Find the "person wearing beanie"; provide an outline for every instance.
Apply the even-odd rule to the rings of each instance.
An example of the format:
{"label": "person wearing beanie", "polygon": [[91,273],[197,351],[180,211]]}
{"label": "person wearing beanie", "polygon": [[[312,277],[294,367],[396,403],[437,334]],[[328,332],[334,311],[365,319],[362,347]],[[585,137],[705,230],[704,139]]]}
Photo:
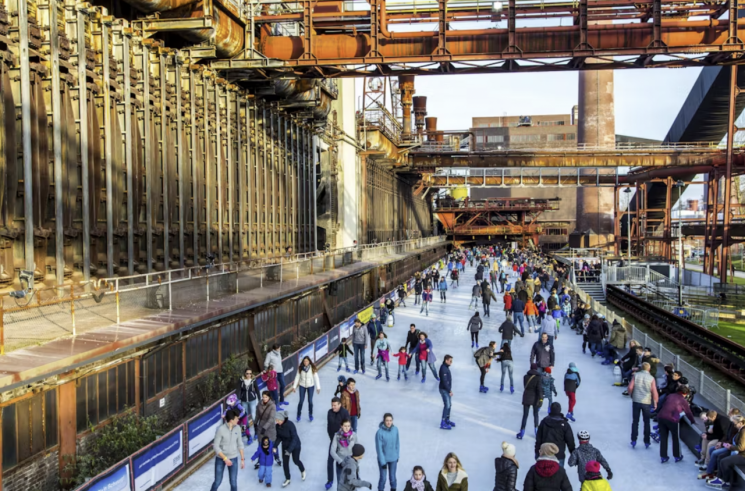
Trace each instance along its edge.
{"label": "person wearing beanie", "polygon": [[515,436],[519,439],[522,439],[524,435],[529,411],[532,406],[535,431],[537,434],[538,428],[538,415],[539,409],[543,403],[543,387],[541,381],[541,376],[536,363],[531,363],[531,368],[524,377],[524,389],[522,401],[523,407],[523,414],[520,432]]}
{"label": "person wearing beanie", "polygon": [[574,362],[570,362],[564,378],[564,389],[569,401],[568,411],[566,417],[570,420],[574,422],[574,409],[576,402],[576,391],[581,383],[581,378],[577,368]]}
{"label": "person wearing beanie", "polygon": [[293,463],[298,467],[301,473],[301,479],[304,481],[306,477],[305,467],[300,459],[301,446],[301,442],[297,433],[296,428],[293,422],[289,420],[289,414],[285,411],[279,411],[275,417],[276,425],[276,435],[275,448],[279,449],[280,443],[282,446],[282,451],[283,457],[282,461],[285,478],[285,480],[282,486],[285,487],[291,483],[290,466],[290,458],[292,458]]}
{"label": "person wearing beanie", "polygon": [[502,456],[495,459],[495,486],[493,491],[516,491],[516,484],[519,465],[515,457],[516,453],[515,446],[507,442],[502,442]]}
{"label": "person wearing beanie", "polygon": [[586,431],[580,431],[577,435],[579,442],[579,446],[571,454],[568,463],[569,466],[577,466],[578,477],[581,484],[586,478],[586,466],[589,462],[594,461],[603,467],[606,471],[608,476],[608,480],[612,479],[613,474],[608,463],[603,456],[599,449],[595,448],[590,442],[590,434]]}
{"label": "person wearing beanie", "polygon": [[545,443],[540,446],[539,452],[539,456],[535,464],[529,470],[526,476],[523,487],[523,491],[573,491],[566,472],[560,465],[556,456],[560,449],[554,443]]}
{"label": "person wearing beanie", "polygon": [[364,457],[365,449],[361,444],[354,444],[352,448],[352,455],[345,458],[343,462],[338,483],[337,491],[354,491],[361,488],[367,488],[372,489],[372,483],[360,479],[359,472],[359,461]]}
{"label": "person wearing beanie", "polygon": [[612,491],[609,482],[602,477],[600,470],[601,464],[598,462],[593,460],[586,463],[585,470],[586,479],[582,483],[581,491]]}
{"label": "person wearing beanie", "polygon": [[536,444],[535,448],[536,456],[538,456],[541,445],[545,443],[551,443],[557,445],[556,457],[561,467],[564,467],[565,455],[565,449],[568,447],[570,454],[575,451],[575,445],[574,436],[568,421],[561,412],[561,406],[559,402],[553,402],[550,407],[550,412],[548,416],[541,421],[536,437]]}

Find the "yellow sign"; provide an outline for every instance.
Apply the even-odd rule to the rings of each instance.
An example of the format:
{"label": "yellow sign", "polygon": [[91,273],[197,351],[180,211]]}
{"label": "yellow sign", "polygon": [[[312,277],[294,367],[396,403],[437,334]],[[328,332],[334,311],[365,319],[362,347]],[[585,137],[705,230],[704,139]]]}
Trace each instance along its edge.
{"label": "yellow sign", "polygon": [[373,308],[372,306],[360,312],[357,316],[360,321],[364,324],[366,324],[370,319],[373,313]]}

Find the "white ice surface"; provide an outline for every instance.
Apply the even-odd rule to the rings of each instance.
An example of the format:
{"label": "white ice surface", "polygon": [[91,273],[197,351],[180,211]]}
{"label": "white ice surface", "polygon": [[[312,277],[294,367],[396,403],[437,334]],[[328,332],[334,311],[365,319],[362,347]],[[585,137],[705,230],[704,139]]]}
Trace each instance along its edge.
{"label": "white ice surface", "polygon": [[[407,299],[408,308],[396,308],[396,325],[385,330],[394,350],[403,345],[410,322],[427,332],[434,345],[438,370],[445,353],[453,356],[453,402],[451,418],[458,426],[449,431],[439,429],[442,405],[437,383],[430,373],[423,385],[415,374],[413,361],[408,382],[397,381],[395,359],[391,362],[391,381],[375,380],[376,370],[369,366],[369,350],[365,375],[341,374],[355,377],[361,396],[362,414],[358,429],[360,443],[367,449],[359,474],[377,489],[379,474],[373,438],[384,413],[391,412],[400,433],[401,453],[397,474],[399,491],[403,489],[414,465],[422,465],[434,488],[445,454],[452,451],[458,455],[469,477],[469,488],[473,491],[491,491],[494,485],[494,459],[501,455],[501,443],[505,440],[515,445],[520,465],[517,488],[522,490],[525,476],[534,461],[534,438],[531,412],[524,440],[516,440],[522,417],[522,378],[529,367],[529,351],[537,335],[528,333],[512,342],[515,370],[515,394],[510,394],[506,376],[505,392],[499,393],[500,368],[498,362],[487,375],[486,384],[490,389],[486,395],[479,392],[479,372],[473,357],[466,325],[474,310],[468,310],[474,268],[467,268],[459,289],[448,289],[448,303],[442,304],[436,291],[428,318],[413,306],[413,296]],[[576,423],[570,423],[574,434],[581,430],[590,431],[592,443],[602,451],[614,474],[610,483],[614,491],[641,489],[648,491],[707,489],[702,481],[697,481],[693,454],[683,445],[684,461],[660,465],[658,443],[645,450],[642,441],[643,426],[640,422],[639,446],[630,448],[631,400],[621,395],[622,389],[613,386],[612,369],[582,353],[581,338],[567,328],[556,339],[556,385],[562,409],[566,411],[568,401],[563,391],[563,375],[569,362],[576,362],[582,377],[582,384],[577,393]],[[335,359],[320,371],[322,390],[314,399],[314,422],[309,422],[306,401],[301,422],[296,424],[302,444],[301,459],[306,467],[307,479],[302,482],[297,467],[291,465],[292,482],[288,489],[323,491],[326,480],[326,459],[329,441],[326,431],[326,416],[337,381],[337,364]],[[480,346],[502,339],[497,330],[504,318],[502,296],[497,294],[499,300],[491,305],[492,318],[484,318],[484,328],[480,334]],[[210,460],[180,485],[179,490],[209,490],[214,477],[214,461]],[[249,459],[257,447],[255,442],[246,448],[247,468],[239,472],[238,489],[258,489],[257,473]],[[282,468],[274,465],[272,488],[280,488],[284,479]],[[297,392],[289,397],[288,412],[295,423],[298,396]],[[580,489],[576,468],[566,465],[574,491]],[[226,470],[220,490],[230,489]],[[543,405],[540,417],[545,417],[547,404]]]}

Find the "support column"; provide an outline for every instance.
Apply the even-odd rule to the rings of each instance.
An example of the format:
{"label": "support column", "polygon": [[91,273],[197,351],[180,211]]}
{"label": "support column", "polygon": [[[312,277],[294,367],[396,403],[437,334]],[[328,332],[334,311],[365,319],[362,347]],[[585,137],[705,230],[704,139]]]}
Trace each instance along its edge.
{"label": "support column", "polygon": [[724,206],[723,221],[722,244],[722,250],[719,270],[721,282],[726,284],[729,265],[729,245],[731,221],[732,171],[733,154],[734,134],[737,130],[735,125],[736,117],[736,99],[740,92],[737,80],[738,65],[730,65],[730,84],[729,97],[728,120],[727,143],[726,166],[724,180]]}
{"label": "support column", "polygon": [[[597,146],[603,148],[615,148],[614,76],[613,70],[579,71],[579,113],[577,133],[577,142],[581,145]],[[576,228],[580,231],[592,230],[596,233],[602,235],[610,235],[614,230],[611,211],[612,207],[613,194],[610,188],[598,187],[579,187],[577,191],[577,217]]]}

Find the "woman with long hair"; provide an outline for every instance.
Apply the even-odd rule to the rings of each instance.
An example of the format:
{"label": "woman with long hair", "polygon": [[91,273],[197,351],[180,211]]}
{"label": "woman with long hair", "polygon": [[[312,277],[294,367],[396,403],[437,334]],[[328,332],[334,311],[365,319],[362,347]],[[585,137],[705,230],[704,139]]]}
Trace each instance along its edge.
{"label": "woman with long hair", "polygon": [[455,453],[449,452],[445,458],[442,469],[438,476],[436,491],[468,491],[468,477],[459,460]]}
{"label": "woman with long hair", "polygon": [[406,483],[404,491],[434,491],[430,483],[426,478],[424,470],[421,466],[415,466],[413,469],[412,476]]}
{"label": "woman with long hair", "polygon": [[317,372],[317,368],[307,355],[302,360],[293,385],[293,392],[295,392],[299,386],[300,390],[300,394],[297,411],[297,421],[299,422],[301,418],[302,409],[306,393],[308,397],[309,415],[309,420],[313,422],[313,390],[320,394],[321,388],[320,381]]}

